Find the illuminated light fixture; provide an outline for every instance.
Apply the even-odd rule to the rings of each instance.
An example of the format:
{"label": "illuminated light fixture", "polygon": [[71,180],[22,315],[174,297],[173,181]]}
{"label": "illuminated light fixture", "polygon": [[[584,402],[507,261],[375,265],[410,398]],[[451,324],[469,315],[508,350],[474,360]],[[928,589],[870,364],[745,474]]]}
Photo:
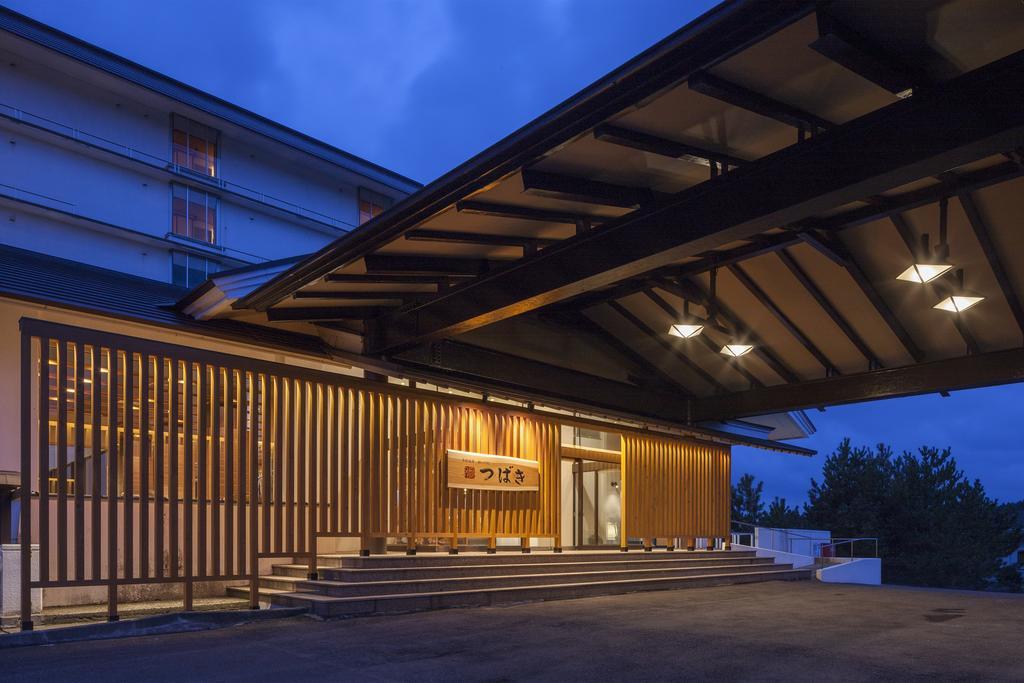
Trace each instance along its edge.
{"label": "illuminated light fixture", "polygon": [[703,321],[697,319],[690,315],[689,308],[689,301],[684,300],[684,306],[683,321],[678,323],[672,324],[669,329],[669,334],[680,338],[687,339],[700,335],[704,329]]}
{"label": "illuminated light fixture", "polygon": [[898,280],[922,284],[932,281],[941,276],[954,267],[950,264],[933,264],[915,263],[897,276]]}
{"label": "illuminated light fixture", "polygon": [[704,328],[705,327],[701,324],[679,323],[681,324],[674,324],[670,327],[669,332],[670,335],[686,339],[694,337],[702,333]]}
{"label": "illuminated light fixture", "polygon": [[934,251],[929,248],[929,234],[922,234],[920,252],[917,257],[917,261],[897,276],[898,280],[920,284],[924,284],[935,280],[950,271],[954,266],[948,262],[949,249],[947,239],[948,215],[948,198],[944,197],[939,200],[939,243]]}
{"label": "illuminated light fixture", "polygon": [[732,357],[740,357],[749,353],[754,349],[754,346],[749,344],[725,344],[722,348],[720,352],[724,355]]}
{"label": "illuminated light fixture", "polygon": [[959,283],[955,290],[944,299],[935,305],[934,308],[958,314],[974,306],[984,300],[985,297],[964,287],[963,282],[963,270],[957,270],[957,278]]}

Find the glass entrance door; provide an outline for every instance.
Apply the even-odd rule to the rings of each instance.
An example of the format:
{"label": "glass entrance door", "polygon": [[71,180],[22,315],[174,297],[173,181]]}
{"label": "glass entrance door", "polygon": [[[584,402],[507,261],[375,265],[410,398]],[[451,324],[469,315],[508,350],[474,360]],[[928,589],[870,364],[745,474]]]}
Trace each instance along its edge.
{"label": "glass entrance door", "polygon": [[578,548],[592,546],[618,546],[620,541],[621,521],[621,476],[619,464],[582,459],[571,460],[573,508],[573,545]]}

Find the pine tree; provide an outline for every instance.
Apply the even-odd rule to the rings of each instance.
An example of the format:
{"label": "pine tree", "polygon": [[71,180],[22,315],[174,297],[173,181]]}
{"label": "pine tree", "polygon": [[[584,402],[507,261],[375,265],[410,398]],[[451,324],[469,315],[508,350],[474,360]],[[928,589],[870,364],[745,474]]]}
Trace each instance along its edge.
{"label": "pine tree", "polygon": [[753,474],[745,473],[740,478],[736,485],[732,489],[732,520],[746,522],[750,524],[758,524],[764,512],[764,506],[761,499],[764,483],[759,481],[755,487]]}

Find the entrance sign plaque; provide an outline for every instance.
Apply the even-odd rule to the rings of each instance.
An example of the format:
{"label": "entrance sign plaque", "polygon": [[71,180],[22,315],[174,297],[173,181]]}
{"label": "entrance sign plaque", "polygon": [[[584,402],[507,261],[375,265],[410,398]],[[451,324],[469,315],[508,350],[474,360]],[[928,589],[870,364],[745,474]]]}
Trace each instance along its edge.
{"label": "entrance sign plaque", "polygon": [[457,488],[502,491],[539,491],[540,485],[538,462],[534,460],[447,449],[447,475],[448,487]]}

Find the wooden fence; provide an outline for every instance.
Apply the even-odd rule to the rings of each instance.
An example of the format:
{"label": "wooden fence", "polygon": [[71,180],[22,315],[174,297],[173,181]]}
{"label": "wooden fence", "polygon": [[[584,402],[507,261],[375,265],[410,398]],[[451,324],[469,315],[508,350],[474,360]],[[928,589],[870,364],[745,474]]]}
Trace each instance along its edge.
{"label": "wooden fence", "polygon": [[726,446],[624,434],[622,438],[622,524],[631,536],[648,540],[655,538],[683,539],[690,547],[696,538],[728,539],[731,514],[730,449]]}
{"label": "wooden fence", "polygon": [[[198,581],[249,580],[254,605],[259,558],[306,557],[314,574],[316,539],[321,536],[353,536],[366,551],[374,537],[490,537],[557,537],[559,529],[559,425],[551,420],[490,409],[470,403],[436,398],[402,387],[24,318],[22,322],[22,463],[21,536],[25,578],[29,577],[30,539],[39,543],[39,578],[23,582],[23,622],[30,626],[28,591],[38,587],[107,586],[110,618],[116,618],[118,585],[164,582],[185,584],[185,609],[191,609],[193,584]],[[537,460],[542,475],[540,492],[469,491],[447,487],[445,456],[449,447]]]}

